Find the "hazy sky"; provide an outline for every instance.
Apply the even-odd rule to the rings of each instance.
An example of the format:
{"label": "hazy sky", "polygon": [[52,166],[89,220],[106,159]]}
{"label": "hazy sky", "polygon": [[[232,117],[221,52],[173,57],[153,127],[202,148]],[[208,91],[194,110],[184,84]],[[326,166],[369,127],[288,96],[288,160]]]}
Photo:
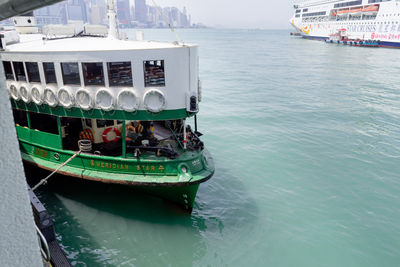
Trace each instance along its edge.
{"label": "hazy sky", "polygon": [[[290,28],[289,20],[293,13],[293,5],[291,0],[204,0],[155,0],[159,6],[175,6],[182,10],[183,6],[186,6],[188,13],[192,15],[192,21],[204,23],[208,26],[217,26],[233,28],[252,28],[275,29],[285,29]],[[152,0],[147,0],[147,4],[153,5]]]}

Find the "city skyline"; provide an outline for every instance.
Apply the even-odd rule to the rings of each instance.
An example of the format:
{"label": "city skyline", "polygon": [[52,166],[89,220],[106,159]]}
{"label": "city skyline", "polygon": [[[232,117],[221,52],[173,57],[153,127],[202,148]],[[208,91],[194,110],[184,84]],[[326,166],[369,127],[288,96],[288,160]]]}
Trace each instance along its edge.
{"label": "city skyline", "polygon": [[[168,7],[158,8],[147,4],[145,0],[117,0],[116,3],[117,18],[121,27],[165,28],[171,25],[178,28],[198,27],[199,25],[191,23],[191,17],[184,6],[181,11],[175,7]],[[34,15],[39,25],[52,24],[65,24],[72,20],[82,21],[84,23],[99,24],[108,25],[107,12],[107,5],[106,0],[68,0],[49,6],[34,11]]]}
{"label": "city skyline", "polygon": [[[290,29],[289,20],[293,14],[293,0],[285,0],[281,1],[277,0],[248,0],[243,3],[238,1],[234,3],[228,0],[221,0],[217,1],[209,0],[196,1],[190,0],[155,0],[158,5],[163,6],[171,5],[180,8],[184,6],[189,10],[193,21],[199,21],[210,27],[225,28],[250,28],[273,29]],[[147,3],[152,3],[152,0],[147,0]]]}
{"label": "city skyline", "polygon": [[[190,26],[201,27],[205,26],[215,28],[285,29],[291,29],[289,21],[293,14],[293,0],[278,1],[266,0],[249,0],[244,3],[237,3],[233,4],[227,0],[222,0],[215,2],[208,0],[199,1],[185,0],[155,0],[155,3],[162,8],[163,12],[169,14],[166,16],[161,16],[158,11],[153,5],[153,0],[139,0],[145,3],[150,19],[155,24],[160,21],[159,25],[150,25],[149,27],[168,27],[164,17],[171,18],[171,9],[188,16],[184,19]],[[73,19],[73,15],[68,17],[69,13],[80,12],[78,7],[70,7],[68,11],[65,5],[65,1],[60,3],[34,11],[40,25],[44,19],[48,23],[56,24],[65,23],[69,19]],[[89,17],[86,21],[93,24],[108,24],[106,17],[106,0],[67,0],[74,5],[80,2],[84,5]],[[129,25],[128,20],[132,19],[135,22],[129,27],[146,27],[148,26],[140,23],[136,26],[135,18],[137,14],[135,10],[135,0],[117,0],[117,6],[120,10],[118,17],[122,27]],[[175,27],[188,27],[188,25],[184,26],[178,25],[178,21],[168,21]],[[121,9],[126,10],[121,13]],[[179,17],[175,15],[175,20]],[[45,8],[47,11],[42,13]],[[10,21],[1,23],[10,23]],[[129,13],[130,19],[127,18]]]}

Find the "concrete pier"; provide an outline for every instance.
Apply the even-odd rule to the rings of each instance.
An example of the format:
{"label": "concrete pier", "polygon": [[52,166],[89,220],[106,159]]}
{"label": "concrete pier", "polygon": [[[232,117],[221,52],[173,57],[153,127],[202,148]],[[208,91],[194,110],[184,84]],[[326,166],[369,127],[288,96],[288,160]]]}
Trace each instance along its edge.
{"label": "concrete pier", "polygon": [[27,191],[27,186],[18,144],[17,138],[8,91],[6,87],[3,64],[0,64],[0,164],[0,180],[1,184],[0,189],[0,234],[1,238],[0,243],[0,266],[26,266],[41,267],[43,266],[30,203],[29,197]]}

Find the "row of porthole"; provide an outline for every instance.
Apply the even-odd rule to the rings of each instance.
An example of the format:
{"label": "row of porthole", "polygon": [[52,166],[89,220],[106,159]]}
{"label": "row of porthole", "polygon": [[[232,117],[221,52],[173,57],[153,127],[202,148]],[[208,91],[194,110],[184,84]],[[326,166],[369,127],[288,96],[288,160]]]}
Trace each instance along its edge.
{"label": "row of porthole", "polygon": [[[36,85],[30,86],[24,83],[18,83],[14,82],[9,84],[9,91],[10,95],[14,100],[18,100],[22,99],[25,103],[30,103],[31,101],[38,105],[42,105],[44,103],[52,107],[60,105],[68,109],[76,105],[84,110],[89,110],[93,108],[99,108],[105,111],[109,111],[117,108],[129,112],[133,112],[137,110],[140,104],[140,100],[135,91],[131,89],[123,89],[119,91],[116,98],[110,90],[106,88],[98,89],[93,98],[89,90],[82,88],[75,91],[69,87],[63,87],[57,90],[55,87],[49,86],[44,88],[40,85]],[[165,95],[158,89],[148,89],[143,97],[143,104],[146,110],[156,113],[164,110],[166,103]]]}

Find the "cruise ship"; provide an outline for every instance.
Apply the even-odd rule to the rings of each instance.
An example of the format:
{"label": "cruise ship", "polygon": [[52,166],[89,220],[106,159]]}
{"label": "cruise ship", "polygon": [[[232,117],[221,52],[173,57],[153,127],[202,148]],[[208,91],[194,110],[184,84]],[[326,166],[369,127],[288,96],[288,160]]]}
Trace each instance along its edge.
{"label": "cruise ship", "polygon": [[333,0],[304,0],[294,2],[294,14],[290,21],[291,25],[300,33],[302,37],[309,39],[326,40],[340,32],[345,32],[347,38],[355,40],[373,40],[378,41],[380,47],[391,47],[400,48],[400,0]]}

